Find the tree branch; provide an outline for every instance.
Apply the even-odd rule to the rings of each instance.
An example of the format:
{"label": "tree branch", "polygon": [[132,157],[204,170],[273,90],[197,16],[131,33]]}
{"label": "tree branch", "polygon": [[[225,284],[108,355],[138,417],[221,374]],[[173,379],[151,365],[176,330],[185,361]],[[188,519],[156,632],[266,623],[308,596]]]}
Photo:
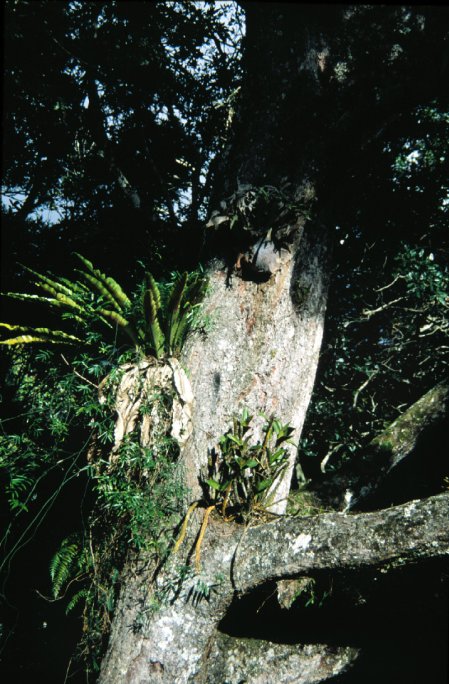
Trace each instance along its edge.
{"label": "tree branch", "polygon": [[417,500],[389,509],[354,515],[333,513],[305,518],[284,518],[275,522],[249,529],[242,539],[236,551],[233,577],[235,588],[241,592],[246,592],[257,585],[266,581],[297,576],[320,570],[361,569],[365,567],[389,564],[395,565],[413,563],[421,559],[441,558],[449,555],[449,492],[422,500]]}
{"label": "tree branch", "polygon": [[374,492],[381,484],[389,473],[402,461],[414,452],[418,442],[424,431],[441,423],[449,414],[449,382],[442,382],[430,390],[411,406],[379,435],[369,443],[364,454],[356,460],[352,460],[347,469],[338,472],[328,481],[320,485],[317,494],[321,499],[331,501],[336,508],[348,510],[354,507],[358,502]]}

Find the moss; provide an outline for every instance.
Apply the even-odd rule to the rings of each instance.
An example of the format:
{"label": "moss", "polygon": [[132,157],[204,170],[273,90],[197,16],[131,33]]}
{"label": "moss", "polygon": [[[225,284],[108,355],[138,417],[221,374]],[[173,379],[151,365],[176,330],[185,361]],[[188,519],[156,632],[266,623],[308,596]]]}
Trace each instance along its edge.
{"label": "moss", "polygon": [[288,498],[287,507],[287,515],[296,516],[305,516],[316,515],[325,512],[325,509],[314,493],[303,489],[292,490]]}

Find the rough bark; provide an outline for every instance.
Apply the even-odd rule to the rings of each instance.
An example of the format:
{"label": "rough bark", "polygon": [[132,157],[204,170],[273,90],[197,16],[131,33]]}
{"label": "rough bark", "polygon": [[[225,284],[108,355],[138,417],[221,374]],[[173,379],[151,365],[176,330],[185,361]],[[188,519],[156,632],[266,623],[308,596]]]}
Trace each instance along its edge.
{"label": "rough bark", "polygon": [[[194,429],[183,455],[193,500],[201,496],[197,477],[218,439],[229,427],[233,417],[245,406],[256,416],[255,423],[260,430],[263,420],[258,414],[274,415],[295,427],[294,440],[299,438],[312,390],[322,336],[327,289],[328,242],[325,231],[313,226],[304,231],[296,254],[286,250],[280,251],[274,273],[266,283],[257,283],[234,277],[229,287],[225,270],[217,270],[211,274],[211,291],[204,305],[204,315],[210,318],[210,329],[205,338],[198,336],[188,344],[184,361],[191,374],[191,382],[195,399],[192,417]],[[276,493],[276,512],[282,512],[285,508],[296,451],[291,445],[289,467]],[[322,240],[316,240],[317,233],[321,233]]]}
{"label": "rough bark", "polygon": [[220,633],[212,648],[209,657],[210,665],[203,681],[207,684],[216,684],[221,681],[230,684],[238,684],[244,681],[253,684],[271,684],[275,682],[281,684],[318,684],[346,671],[357,657],[359,650],[353,646],[330,646],[321,643],[313,644],[281,644],[253,639],[236,639]]}
{"label": "rough bark", "polygon": [[[244,405],[254,412],[274,413],[293,424],[299,435],[311,394],[323,328],[327,281],[326,276],[328,252],[326,239],[314,243],[306,230],[295,255],[287,250],[280,255],[277,269],[267,283],[259,284],[234,279],[230,288],[226,283],[226,271],[218,270],[211,274],[211,289],[204,305],[205,314],[212,317],[211,328],[206,337],[199,335],[188,344],[184,360],[189,371],[194,398],[192,413],[192,434],[181,454],[192,499],[200,498],[199,471],[207,461],[208,451],[227,428],[233,415]],[[114,620],[109,650],[104,662],[100,682],[156,681],[156,671],[148,668],[148,661],[162,664],[155,666],[162,682],[187,681],[199,673],[210,641],[234,593],[229,567],[241,530],[211,524],[205,540],[213,539],[215,530],[225,537],[224,548],[203,563],[206,568],[205,585],[216,585],[215,577],[220,577],[217,597],[196,605],[184,600],[203,582],[202,575],[193,575],[185,585],[179,588],[180,596],[173,604],[158,610],[137,635],[129,632],[150,600],[159,602],[167,587],[179,586],[183,565],[188,566],[198,523],[194,518],[182,553],[159,572],[156,582],[152,580],[154,565],[150,562],[141,576],[135,576],[131,566],[125,571],[124,586]],[[291,448],[290,465],[276,494],[279,513],[285,509],[296,452]],[[173,645],[184,642],[190,634],[188,648],[180,650]],[[167,648],[173,657],[167,660]]]}
{"label": "rough bark", "polygon": [[[142,605],[143,595],[148,600],[147,573],[138,568],[126,580],[111,640],[111,649],[102,671],[101,682],[125,682],[132,684],[156,681],[175,683],[211,681],[216,664],[210,655],[221,648],[213,643],[218,625],[236,592],[245,593],[265,580],[296,577],[319,570],[359,569],[382,566],[390,568],[416,562],[423,558],[440,558],[449,556],[449,531],[447,524],[449,509],[449,494],[445,493],[422,501],[415,501],[384,511],[354,515],[333,513],[305,518],[282,518],[274,522],[247,529],[217,521],[211,524],[203,548],[201,574],[181,577],[183,563],[172,557],[155,583],[159,594],[159,606],[147,622],[143,621],[137,634],[131,631],[136,622],[136,611],[144,609]],[[260,673],[272,670],[274,654],[282,655],[292,664],[302,651],[271,646],[258,654],[260,659],[255,676],[245,669],[245,677],[247,682],[261,682]],[[325,660],[328,674],[337,674],[356,656],[355,649],[343,649]],[[293,681],[303,684],[320,680],[320,668],[308,667],[305,658],[303,674],[298,673]],[[192,534],[186,544],[184,563],[188,560],[190,547],[195,538]],[[312,649],[308,657],[327,656],[325,647],[322,651]],[[290,681],[288,666],[284,677],[276,681]],[[242,663],[237,663],[235,670],[242,670]]]}
{"label": "rough bark", "polygon": [[423,500],[417,500],[390,509],[355,515],[333,513],[301,519],[286,518],[277,522],[248,530],[237,551],[233,576],[236,589],[245,592],[258,583],[266,580],[303,574],[320,569],[352,569],[388,563],[406,564],[424,558],[442,557],[449,554],[449,530],[447,524],[449,509],[449,494],[445,493]]}

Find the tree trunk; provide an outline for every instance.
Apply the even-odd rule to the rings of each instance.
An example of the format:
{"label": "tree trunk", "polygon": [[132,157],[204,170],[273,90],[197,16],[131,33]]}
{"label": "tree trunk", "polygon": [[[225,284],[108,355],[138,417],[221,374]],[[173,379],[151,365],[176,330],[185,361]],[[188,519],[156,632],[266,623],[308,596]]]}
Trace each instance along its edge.
{"label": "tree trunk", "polygon": [[[344,14],[344,8],[290,6],[273,3],[244,3],[248,15],[245,58],[246,77],[232,143],[216,166],[215,216],[209,224],[226,226],[211,240],[227,261],[212,260],[209,270],[210,289],[203,306],[209,329],[188,339],[182,360],[193,390],[192,433],[180,453],[191,502],[202,498],[201,480],[210,454],[244,405],[253,415],[273,415],[295,427],[294,442],[299,439],[314,381],[323,330],[331,248],[330,197],[326,184],[338,145],[329,142],[330,108],[327,66],[331,35]],[[271,511],[280,517],[267,524],[241,526],[211,515],[201,548],[201,568],[193,563],[194,549],[202,519],[200,507],[191,517],[180,551],[171,554],[161,568],[151,556],[130,554],[123,575],[121,592],[99,681],[105,684],[212,682],[320,682],[344,670],[357,655],[357,649],[346,647],[272,645],[255,649],[220,635],[218,627],[236,594],[247,592],[263,581],[298,577],[318,570],[404,564],[423,558],[447,556],[449,541],[445,523],[449,494],[370,514],[350,515],[331,513],[309,518],[284,517],[296,452],[290,447],[289,464],[277,486]],[[230,218],[252,202],[257,215],[258,188],[285,201],[275,216],[268,201],[267,214],[248,226],[230,228]],[[260,435],[263,419],[255,419],[256,436]]]}

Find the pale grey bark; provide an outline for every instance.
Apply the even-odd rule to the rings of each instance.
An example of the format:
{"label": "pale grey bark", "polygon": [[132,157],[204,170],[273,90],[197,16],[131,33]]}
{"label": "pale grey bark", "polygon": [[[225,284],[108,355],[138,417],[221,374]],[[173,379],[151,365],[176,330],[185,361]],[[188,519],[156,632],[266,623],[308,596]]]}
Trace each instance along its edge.
{"label": "pale grey bark", "polygon": [[[207,461],[209,451],[216,446],[218,438],[230,428],[233,415],[239,414],[245,405],[254,416],[255,436],[265,420],[259,414],[273,415],[295,427],[294,441],[299,439],[313,386],[323,330],[327,290],[328,255],[329,247],[325,230],[311,224],[305,231],[300,224],[296,231],[301,237],[297,251],[280,251],[274,273],[266,283],[257,283],[233,277],[230,285],[224,268],[211,274],[210,293],[204,304],[204,315],[210,319],[210,325],[206,337],[198,335],[188,343],[183,360],[189,372],[195,400],[192,413],[193,435],[182,454],[193,499],[199,498],[198,474]],[[273,498],[279,503],[273,508],[278,512],[284,512],[297,450],[290,445],[290,464]]]}
{"label": "pale grey bark", "polygon": [[[201,570],[196,569],[193,561],[194,547],[202,517],[201,508],[192,516],[180,553],[172,554],[157,574],[153,559],[142,556],[127,564],[111,633],[109,649],[102,665],[100,684],[141,684],[158,681],[173,684],[224,681],[225,670],[214,680],[217,659],[232,664],[232,654],[243,653],[251,646],[220,638],[217,629],[236,593],[245,593],[264,581],[294,578],[319,572],[382,566],[390,568],[428,558],[440,558],[449,555],[449,493],[370,514],[350,515],[335,512],[305,518],[280,516],[272,522],[246,527],[211,517],[201,549]],[[311,393],[321,338],[325,306],[327,246],[326,239],[313,241],[304,233],[295,256],[288,252],[281,253],[277,269],[267,283],[259,284],[234,277],[228,286],[225,272],[218,269],[211,273],[211,288],[203,309],[210,318],[210,330],[189,340],[183,360],[193,391],[192,434],[180,453],[191,492],[190,500],[201,498],[199,475],[220,435],[228,429],[233,415],[246,405],[252,413],[275,414],[295,426],[298,439]],[[278,660],[286,665],[276,681],[303,684],[322,681],[344,670],[357,656],[356,650],[343,647],[335,652],[320,644],[308,652],[307,647],[253,646],[258,653],[246,667],[239,663],[226,676],[226,681],[268,682]],[[427,410],[419,411],[423,424],[439,410],[435,402],[427,402]],[[291,468],[284,481],[280,500],[289,492]],[[418,419],[413,426],[415,438],[421,431]],[[293,680],[290,675],[300,660],[302,664]],[[281,501],[277,511],[283,511],[285,502]],[[407,441],[411,449],[416,438]],[[296,454],[291,450],[291,466]],[[212,660],[211,653],[221,654]]]}
{"label": "pale grey bark", "polygon": [[254,639],[237,639],[220,633],[213,646],[208,660],[209,666],[204,679],[205,684],[241,684],[242,682],[254,684],[318,684],[346,671],[358,656],[359,649],[352,646],[329,646],[323,643],[305,644],[282,644]]}
{"label": "pale grey bark", "polygon": [[[425,500],[412,502],[387,510],[355,515],[333,513],[305,518],[282,517],[275,522],[248,528],[216,521],[209,526],[202,553],[201,573],[181,575],[195,536],[190,534],[180,559],[172,557],[151,588],[137,569],[126,580],[111,640],[111,651],[105,661],[100,682],[136,684],[157,681],[178,684],[212,681],[215,663],[210,654],[225,649],[230,659],[233,648],[238,651],[236,643],[215,644],[217,626],[236,593],[244,593],[265,580],[294,577],[320,570],[358,569],[381,566],[385,569],[416,562],[422,558],[441,558],[449,556],[449,492]],[[327,675],[319,680],[320,668],[304,661],[304,672],[291,679],[291,670],[286,666],[285,676],[276,680],[282,682],[294,681],[300,684],[322,681],[346,667],[357,656],[354,649],[342,649],[326,660]],[[262,673],[273,671],[276,654],[292,664],[302,651],[268,645],[258,649],[258,666],[253,665],[245,674],[246,682],[268,682]],[[145,618],[145,603],[150,595],[159,601],[156,611]],[[141,610],[140,631],[132,633],[137,611]],[[242,662],[235,664],[234,673],[242,670]],[[308,653],[311,659],[319,653],[319,648]],[[327,653],[325,645],[321,652],[323,658]]]}
{"label": "pale grey bark", "polygon": [[288,518],[256,528],[250,529],[242,539],[236,557],[233,577],[235,586],[238,591],[246,592],[256,584],[272,579],[283,578],[325,569],[356,569],[383,564],[405,564],[423,559],[440,558],[449,555],[449,492],[425,499],[412,501],[397,507],[356,515],[340,513],[332,513],[304,518]]}
{"label": "pale grey bark", "polygon": [[[267,283],[256,283],[235,277],[229,283],[225,270],[218,268],[210,274],[211,287],[203,308],[204,316],[210,318],[208,334],[197,334],[188,344],[183,359],[193,391],[192,421],[193,433],[180,453],[192,501],[202,496],[198,478],[207,461],[209,450],[215,447],[219,438],[229,427],[233,416],[246,406],[255,417],[256,436],[263,423],[260,412],[276,416],[293,425],[298,440],[312,391],[323,329],[327,289],[328,245],[325,229],[312,225],[305,232],[300,219],[296,227],[297,239],[290,251],[280,251],[273,274]],[[199,671],[206,647],[233,595],[229,566],[235,547],[235,539],[229,538],[230,546],[226,548],[227,567],[220,555],[207,561],[207,579],[224,574],[225,591],[220,581],[218,598],[195,607],[188,601],[161,609],[147,623],[143,634],[130,634],[130,627],[148,607],[152,595],[157,602],[164,587],[179,584],[180,565],[190,563],[186,553],[163,570],[152,587],[152,568],[143,572],[143,583],[127,573],[113,625],[109,650],[104,662],[100,682],[141,681],[130,674],[136,669],[140,672],[141,651],[150,654],[143,657],[144,662],[162,663],[167,681],[187,681]],[[277,513],[284,512],[297,450],[291,447],[289,465],[275,493]],[[183,589],[184,595],[195,588],[202,579],[196,576]],[[205,547],[214,533],[208,530]],[[181,648],[185,638],[189,641],[188,649]],[[172,651],[180,639],[180,651]],[[192,531],[198,529],[192,521]]]}

